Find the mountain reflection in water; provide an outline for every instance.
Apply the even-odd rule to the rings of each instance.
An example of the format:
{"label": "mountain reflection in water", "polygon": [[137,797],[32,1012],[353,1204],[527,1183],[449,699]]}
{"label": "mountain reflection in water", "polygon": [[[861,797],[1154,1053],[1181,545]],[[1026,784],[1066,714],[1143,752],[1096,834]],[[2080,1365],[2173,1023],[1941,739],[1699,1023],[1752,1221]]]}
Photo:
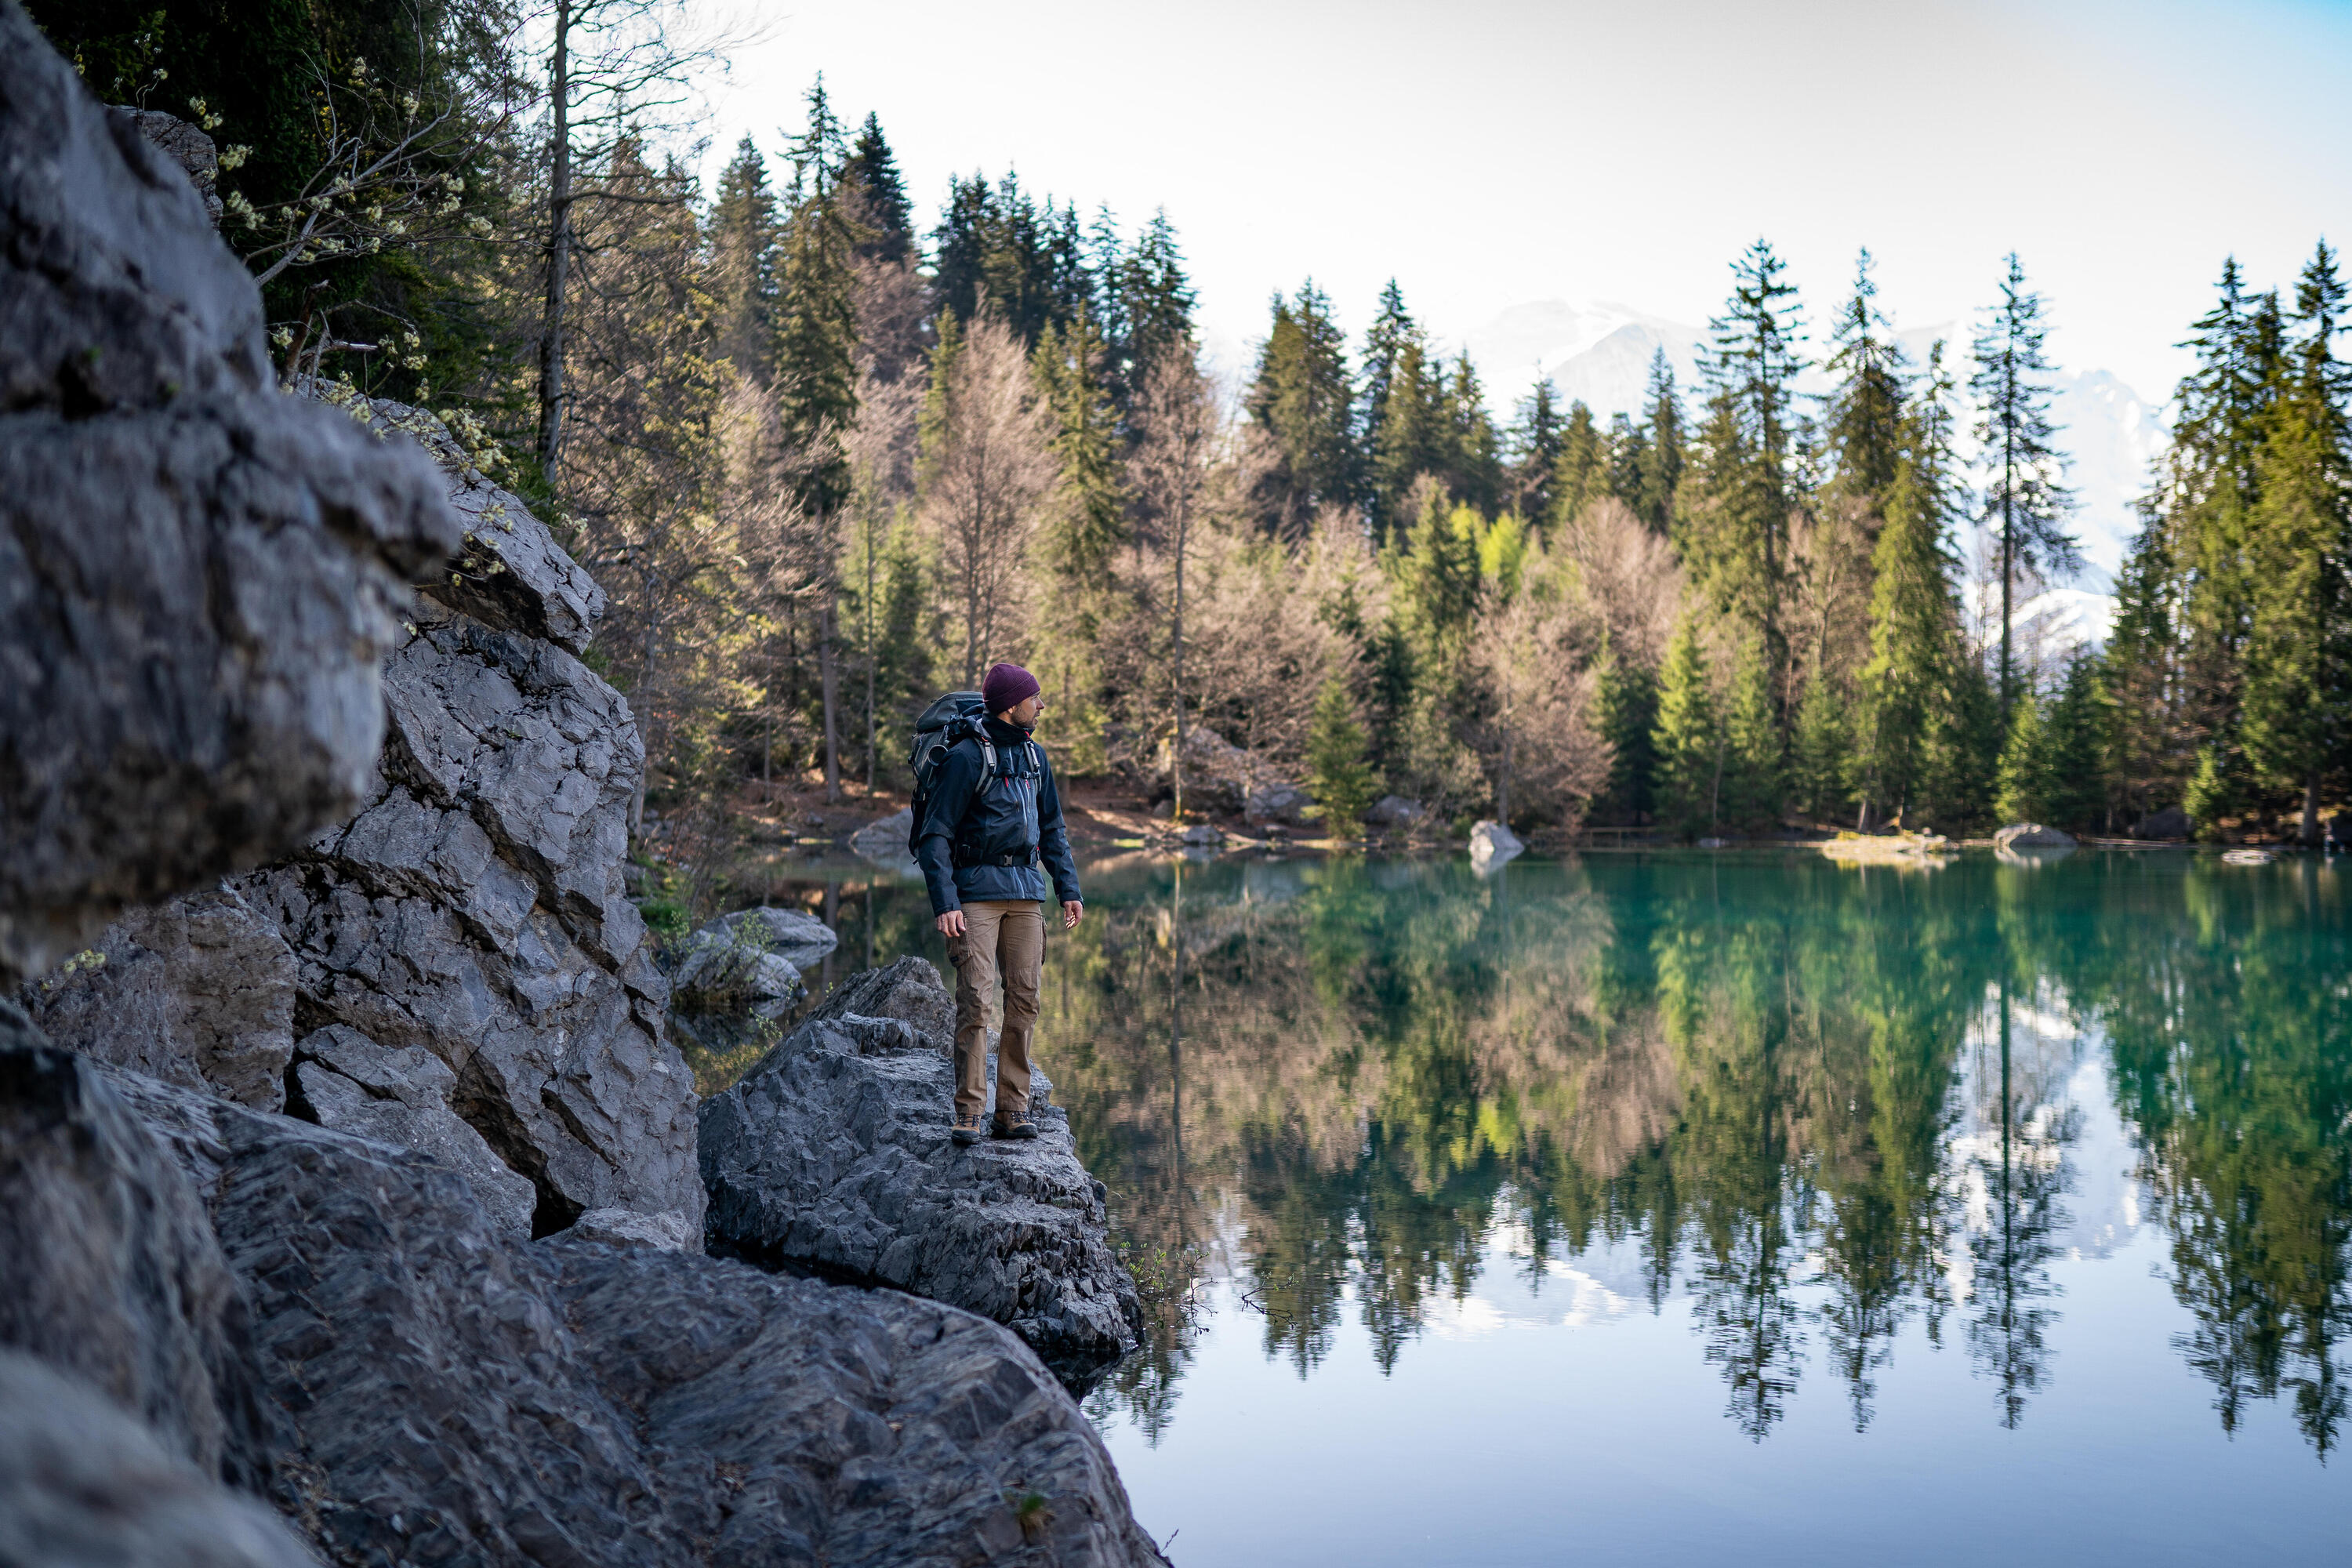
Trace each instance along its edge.
{"label": "mountain reflection in water", "polygon": [[[1682,1359],[1713,1379],[1729,1431],[1768,1447],[1799,1404],[1832,1400],[1848,1432],[1868,1434],[1885,1398],[1939,1365],[1967,1368],[1953,1425],[2027,1431],[2084,1388],[2105,1345],[2155,1358],[2131,1378],[2200,1379],[2213,1411],[2198,1445],[2264,1424],[2324,1466],[2344,1431],[2352,1227],[2352,871],[2307,861],[2244,868],[2189,854],[2082,854],[2049,866],[2008,866],[1973,853],[1937,871],[1844,867],[1797,855],[1687,852],[1514,864],[1483,880],[1454,860],[1102,861],[1088,869],[1089,920],[1047,951],[1042,1058],[1156,1303],[1153,1338],[1089,1402],[1097,1420],[1154,1447],[1186,1425],[1187,1376],[1204,1344],[1254,1334],[1261,1357],[1305,1380],[1394,1378],[1444,1341],[1516,1327],[1684,1323]],[[846,946],[932,952],[919,889],[887,887],[840,916]]]}

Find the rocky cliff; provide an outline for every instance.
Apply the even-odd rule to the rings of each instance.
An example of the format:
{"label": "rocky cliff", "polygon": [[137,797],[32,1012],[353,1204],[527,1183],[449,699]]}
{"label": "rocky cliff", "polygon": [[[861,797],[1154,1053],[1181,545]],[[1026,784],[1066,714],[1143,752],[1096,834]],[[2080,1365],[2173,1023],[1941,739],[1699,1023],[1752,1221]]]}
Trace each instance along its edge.
{"label": "rocky cliff", "polygon": [[253,286],[210,234],[198,195],[126,117],[101,112],[12,5],[0,0],[0,972],[60,1039],[0,1002],[0,1560],[63,1563],[539,1563],[1155,1562],[1097,1437],[1050,1372],[1003,1328],[949,1305],[703,1258],[693,1094],[660,1029],[665,994],[618,881],[623,812],[642,760],[625,704],[578,661],[598,608],[594,587],[439,427],[409,410],[284,397],[270,384]]}

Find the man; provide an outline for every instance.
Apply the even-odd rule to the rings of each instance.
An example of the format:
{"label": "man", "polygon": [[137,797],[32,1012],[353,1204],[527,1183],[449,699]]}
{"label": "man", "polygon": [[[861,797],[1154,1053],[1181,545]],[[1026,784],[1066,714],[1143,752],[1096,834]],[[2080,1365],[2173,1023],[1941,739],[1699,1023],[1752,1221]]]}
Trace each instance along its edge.
{"label": "man", "polygon": [[957,970],[956,1089],[951,1135],[961,1145],[977,1142],[985,1130],[987,1001],[1002,979],[1003,1008],[993,1134],[1001,1138],[1034,1138],[1037,1127],[1028,1110],[1032,1038],[1038,1009],[1045,930],[1040,904],[1051,894],[1058,899],[1066,931],[1077,925],[1084,909],[1052,771],[1031,737],[1045,705],[1038,681],[1018,665],[992,665],[983,681],[984,725],[996,754],[996,773],[987,777],[982,746],[970,734],[949,749],[929,795],[916,846],[936,919]]}

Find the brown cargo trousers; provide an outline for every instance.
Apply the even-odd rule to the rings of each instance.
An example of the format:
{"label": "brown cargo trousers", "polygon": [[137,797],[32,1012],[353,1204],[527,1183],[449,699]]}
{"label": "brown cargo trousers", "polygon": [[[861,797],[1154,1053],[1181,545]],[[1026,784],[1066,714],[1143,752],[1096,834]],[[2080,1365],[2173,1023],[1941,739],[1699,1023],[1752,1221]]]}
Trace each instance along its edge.
{"label": "brown cargo trousers", "polygon": [[1003,1019],[999,1043],[996,1115],[1004,1116],[1027,1110],[1031,1074],[1031,1047],[1039,1003],[1045,930],[1040,904],[1031,900],[965,902],[966,935],[949,939],[949,954],[956,968],[955,1110],[960,1114],[978,1113],[986,1107],[986,1038],[988,1002],[1002,979]]}

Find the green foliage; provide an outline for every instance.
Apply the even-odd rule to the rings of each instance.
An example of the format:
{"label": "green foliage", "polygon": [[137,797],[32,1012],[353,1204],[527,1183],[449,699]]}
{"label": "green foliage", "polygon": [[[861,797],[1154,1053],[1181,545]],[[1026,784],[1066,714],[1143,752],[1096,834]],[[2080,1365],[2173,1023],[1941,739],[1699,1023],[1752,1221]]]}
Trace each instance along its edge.
{"label": "green foliage", "polygon": [[1551,483],[1554,523],[1562,523],[1577,518],[1588,504],[1607,493],[1609,455],[1606,438],[1596,426],[1590,409],[1580,400],[1570,405]]}
{"label": "green foliage", "polygon": [[1276,462],[1265,481],[1269,512],[1276,530],[1294,536],[1303,531],[1319,506],[1352,500],[1357,486],[1351,395],[1345,361],[1345,337],[1331,319],[1329,302],[1309,279],[1292,300],[1274,298],[1272,322],[1246,401],[1249,416],[1265,433]]}
{"label": "green foliage", "polygon": [[1612,749],[1608,783],[1595,805],[1600,812],[1630,826],[1653,811],[1653,782],[1657,763],[1653,734],[1659,719],[1658,674],[1637,664],[1620,659],[1605,638],[1595,663],[1596,698],[1601,734]]}
{"label": "green foliage", "polygon": [[1354,837],[1364,814],[1379,795],[1380,776],[1369,761],[1366,733],[1357,717],[1355,700],[1344,679],[1335,675],[1326,679],[1316,700],[1307,747],[1307,789],[1335,837]]}
{"label": "green foliage", "polygon": [[2042,822],[2048,816],[2050,765],[2041,701],[2030,691],[2012,706],[1998,763],[1995,812],[2004,824]]}
{"label": "green foliage", "polygon": [[1694,617],[1686,614],[1678,623],[1661,668],[1652,750],[1654,756],[1654,793],[1657,816],[1689,838],[1715,826],[1719,814],[1718,791],[1727,742],[1716,721],[1706,658],[1698,639]]}
{"label": "green foliage", "polygon": [[2048,705],[2042,741],[2042,806],[2046,823],[2077,834],[2103,831],[2107,804],[2104,766],[2108,746],[2108,700],[2100,684],[2098,661],[2086,652],[2070,659],[2062,685]]}
{"label": "green foliage", "polygon": [[1790,760],[1790,783],[1794,802],[1803,813],[1819,818],[1842,813],[1853,793],[1853,738],[1850,720],[1851,700],[1833,687],[1825,674],[1816,668],[1808,680],[1799,703]]}

